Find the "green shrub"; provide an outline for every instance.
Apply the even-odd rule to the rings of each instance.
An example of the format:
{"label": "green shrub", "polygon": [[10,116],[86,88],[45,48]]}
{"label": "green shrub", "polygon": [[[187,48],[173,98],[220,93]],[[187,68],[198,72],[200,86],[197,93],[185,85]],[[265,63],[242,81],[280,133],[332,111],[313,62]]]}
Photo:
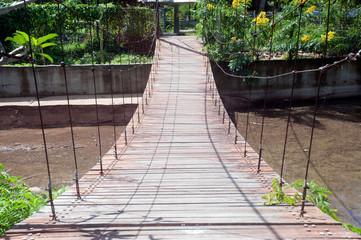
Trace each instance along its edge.
{"label": "green shrub", "polygon": [[[104,54],[113,55],[123,51],[139,53],[144,55],[151,46],[155,31],[154,10],[141,7],[123,8],[117,5],[111,4],[106,5],[102,4],[89,6],[84,4],[77,4],[73,1],[67,1],[66,6],[60,5],[60,12],[57,4],[31,4],[27,6],[27,17],[22,9],[17,9],[0,16],[0,40],[5,48],[6,52],[10,52],[14,47],[12,43],[4,40],[18,30],[24,32],[31,31],[30,36],[37,38],[52,33],[57,33],[62,37],[64,48],[65,62],[71,64],[77,61],[82,62],[87,62],[82,58],[86,53],[90,54],[92,49],[96,52],[101,50],[101,37],[103,42]],[[55,63],[60,63],[62,59],[60,40],[58,40],[58,47],[54,47],[47,52],[54,60]],[[92,24],[91,36],[88,22]],[[62,28],[60,33],[59,25],[60,19]]]}
{"label": "green shrub", "polygon": [[[4,168],[2,164],[0,164],[0,231],[0,237],[6,232],[4,231],[11,229],[13,225],[25,219],[43,207],[47,204],[49,199],[47,194],[43,193],[43,194],[36,195],[30,191],[28,185],[21,181],[21,177],[10,176]],[[65,191],[66,188],[63,187],[60,191],[54,190],[54,199],[60,194]]]}
{"label": "green shrub", "polygon": [[[273,16],[275,24],[272,29],[272,12],[260,12],[256,16],[247,11],[251,8],[250,1],[232,1],[238,5],[226,0],[213,1],[207,0],[198,3],[197,16],[201,21],[197,26],[199,34],[205,41],[207,50],[215,61],[231,62],[230,69],[237,72],[244,67],[243,62],[238,56],[243,56],[257,59],[261,58],[266,59],[268,51],[281,52],[289,59],[293,59],[297,56],[296,50],[308,53],[315,57],[324,52],[326,47],[326,39],[328,7],[328,1],[308,0],[302,9],[300,35],[297,47],[298,30],[300,11],[299,7],[300,0],[284,1]],[[361,42],[357,39],[361,39],[361,4],[357,1],[334,0],[330,8],[330,18],[328,28],[327,55],[332,56],[342,57],[351,52],[358,52],[361,47]]]}

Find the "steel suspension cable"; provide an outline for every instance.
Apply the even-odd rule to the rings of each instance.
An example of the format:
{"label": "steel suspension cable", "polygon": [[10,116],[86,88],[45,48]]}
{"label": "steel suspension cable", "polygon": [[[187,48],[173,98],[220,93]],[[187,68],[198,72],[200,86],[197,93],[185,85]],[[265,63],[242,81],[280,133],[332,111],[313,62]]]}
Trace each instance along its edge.
{"label": "steel suspension cable", "polygon": [[[89,24],[90,43],[91,45],[91,57],[92,65],[91,69],[93,78],[93,84],[94,96],[95,104],[96,116],[97,132],[98,136],[99,152],[100,173],[102,176],[103,174],[102,153],[102,151],[101,147],[102,147],[100,130],[99,115],[98,108],[97,95],[97,91],[95,74],[94,55],[93,39],[92,34],[92,24]],[[88,12],[89,16],[91,15],[90,8],[90,1],[92,0],[88,0]]]}
{"label": "steel suspension cable", "polygon": [[[307,159],[305,175],[304,180],[304,184],[302,196],[302,203],[300,213],[300,217],[304,217],[305,211],[305,206],[307,191],[309,188],[307,181],[308,181],[309,168],[311,160],[311,153],[313,141],[315,126],[316,118],[318,107],[318,103],[320,92],[321,84],[321,80],[323,76],[323,71],[320,71],[320,72],[317,85],[317,92],[316,96],[315,101],[313,116],[312,126],[309,144],[308,155]],[[328,0],[328,7],[326,29],[325,42],[325,46],[323,54],[322,66],[325,62],[325,60],[328,48],[328,36],[329,26],[330,10],[331,2],[332,1]]]}
{"label": "steel suspension cable", "polygon": [[62,25],[62,20],[60,17],[60,6],[58,2],[58,10],[59,20],[58,18],[59,24],[59,36],[60,40],[61,48],[62,59],[61,66],[63,70],[65,87],[66,92],[67,104],[68,113],[71,136],[73,153],[74,160],[75,174],[74,180],[75,180],[77,196],[78,199],[81,199],[79,184],[78,167],[76,152],[75,138],[74,137],[73,124],[71,110],[69,95],[68,84],[67,76],[65,59],[64,52],[63,40]]}
{"label": "steel suspension cable", "polygon": [[[53,198],[52,187],[51,174],[49,160],[47,148],[47,144],[46,139],[44,125],[43,120],[42,109],[41,107],[39,94],[38,85],[36,74],[36,72],[33,59],[32,61],[31,59],[31,66],[33,74],[35,88],[38,107],[39,117],[41,125],[43,142],[44,146],[44,150],[46,163],[48,179],[48,188],[49,200],[51,208],[52,214],[51,213],[52,220],[56,220],[56,215],[54,203]],[[33,56],[32,42],[31,37],[30,24],[31,23],[27,24],[27,28],[29,39],[29,46],[30,56]],[[24,8],[25,16],[26,20],[29,20],[29,17],[27,9],[27,5],[25,0],[23,0],[24,4]]]}
{"label": "steel suspension cable", "polygon": [[136,93],[137,113],[137,118],[139,124],[140,122],[140,111],[139,107],[140,109],[139,100],[139,96],[138,81],[138,68],[136,68],[135,71],[135,83]]}
{"label": "steel suspension cable", "polygon": [[[133,106],[133,96],[132,81],[132,77],[131,70],[128,69],[127,71],[128,73],[129,79],[130,93],[130,97],[131,103]],[[134,117],[132,117],[132,134],[136,133],[135,132],[135,128]]]}
{"label": "steel suspension cable", "polygon": [[265,91],[263,107],[262,112],[261,130],[260,140],[259,149],[258,165],[257,169],[257,173],[259,173],[261,170],[261,164],[263,148],[262,143],[263,145],[263,138],[265,119],[266,105],[268,96],[269,78],[267,78],[266,81]]}
{"label": "steel suspension cable", "polygon": [[[292,80],[292,86],[289,101],[288,112],[286,128],[284,143],[284,146],[282,155],[281,168],[280,179],[279,184],[280,182],[280,187],[282,187],[284,183],[283,179],[285,163],[285,157],[287,145],[289,128],[290,123],[291,119],[292,105],[296,78],[297,74],[294,74]],[[297,67],[298,54],[299,46],[300,33],[301,29],[301,24],[303,9],[303,7],[300,7],[299,12],[298,26],[298,30],[296,44],[296,53],[294,63],[294,69],[298,68]]]}
{"label": "steel suspension cable", "polygon": [[[261,170],[261,164],[263,148],[263,140],[264,130],[266,109],[267,100],[268,94],[269,82],[269,78],[267,78],[266,81],[265,92],[263,109],[262,114],[261,133],[260,139],[259,150],[258,166],[257,170],[258,174]],[[267,65],[267,71],[269,71],[270,67],[272,53],[273,43],[273,38],[274,30],[275,24],[274,26],[275,6],[275,1],[273,5],[272,16],[272,22],[271,27],[270,40],[269,57]],[[269,75],[268,72],[267,75]]]}
{"label": "steel suspension cable", "polygon": [[115,110],[114,103],[114,89],[113,85],[112,72],[111,67],[109,64],[108,74],[109,72],[110,88],[111,97],[112,115],[113,128],[114,146],[114,155],[115,159],[118,159],[117,141],[116,126]]}
{"label": "steel suspension cable", "polygon": [[[235,121],[236,121],[235,128],[235,136],[234,143],[237,144],[238,136],[238,128],[239,116],[239,112],[235,112],[236,116]],[[242,31],[242,35],[241,39],[244,39],[245,37],[245,30],[246,18],[244,14],[243,17]],[[235,26],[236,24],[236,29],[238,29],[239,22],[238,15],[238,8],[236,8],[236,21]],[[242,69],[240,70],[243,71],[243,65],[242,67],[243,62],[243,55],[241,55],[241,65]],[[242,42],[241,47],[241,52],[243,51],[244,47],[244,42]],[[238,38],[239,35],[239,32],[237,30],[236,34]],[[243,78],[242,81],[244,80]]]}
{"label": "steel suspension cable", "polygon": [[244,151],[244,157],[248,156],[247,155],[247,147],[248,137],[249,123],[250,109],[252,93],[252,81],[248,81],[249,85],[248,84],[249,92],[247,108],[246,126],[245,134]]}
{"label": "steel suspension cable", "polygon": [[[114,92],[113,81],[111,65],[111,59],[109,55],[108,56],[108,63],[109,61],[108,69],[110,85],[111,102],[112,110],[112,116],[113,128],[114,146],[114,155],[115,159],[118,159],[117,139],[116,126],[115,108],[114,105]],[[106,24],[107,30],[108,32],[108,24],[109,26],[108,20],[108,16],[106,19]],[[106,10],[108,10],[108,6],[106,3]],[[109,38],[110,37],[106,38],[109,39]],[[102,31],[101,29],[100,31]]]}
{"label": "steel suspension cable", "polygon": [[[123,72],[121,69],[120,74],[120,78],[122,89],[123,106],[124,107],[123,112],[123,120],[125,124],[126,122],[126,111],[125,96],[124,81]],[[127,124],[124,129],[124,141],[125,145],[128,145],[127,132]]]}

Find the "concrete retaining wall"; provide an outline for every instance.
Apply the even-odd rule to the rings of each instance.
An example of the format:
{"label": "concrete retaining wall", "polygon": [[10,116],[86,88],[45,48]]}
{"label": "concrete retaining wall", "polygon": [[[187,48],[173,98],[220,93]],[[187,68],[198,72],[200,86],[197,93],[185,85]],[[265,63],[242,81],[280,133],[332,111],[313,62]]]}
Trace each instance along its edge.
{"label": "concrete retaining wall", "polygon": [[[331,99],[331,98],[354,97],[361,96],[361,60],[345,64],[341,67],[335,67],[325,72],[321,81],[322,87],[320,93],[321,97]],[[249,97],[249,89],[246,83],[240,79],[227,76],[213,64],[212,69],[219,91],[226,101],[232,101],[231,105],[235,105],[239,106],[247,102]],[[294,96],[295,100],[305,100],[313,98],[316,96],[319,72],[297,74],[296,78]],[[250,71],[255,71],[261,76],[270,76],[293,71],[294,69],[294,61],[275,60],[269,63],[266,61],[261,61],[253,62],[249,67]],[[271,101],[277,101],[286,99],[290,97],[293,75],[270,80],[269,82],[268,95],[267,99]],[[255,80],[252,84],[252,94],[251,98],[252,102],[263,101],[265,93],[266,80]],[[297,62],[297,70],[310,69],[319,68],[322,64],[322,59],[304,59]],[[326,63],[333,63],[335,60],[328,59]],[[223,67],[228,70],[227,66],[224,63]]]}
{"label": "concrete retaining wall", "polygon": [[[112,74],[111,81],[109,78],[109,65],[96,65],[94,73],[95,74],[97,94],[110,94],[110,83],[113,83],[114,93],[142,93],[146,85],[152,64],[146,64],[134,69],[136,65],[111,65]],[[1,66],[0,69],[0,97],[36,96],[32,67]],[[64,74],[63,70],[61,66],[36,66],[36,74],[40,96],[65,95],[66,93],[65,89]],[[94,94],[93,79],[93,74],[90,65],[77,65],[75,66],[66,66],[66,72],[68,83],[69,95],[89,94]],[[120,73],[123,70],[122,78]],[[128,71],[128,69],[133,69],[132,71]]]}

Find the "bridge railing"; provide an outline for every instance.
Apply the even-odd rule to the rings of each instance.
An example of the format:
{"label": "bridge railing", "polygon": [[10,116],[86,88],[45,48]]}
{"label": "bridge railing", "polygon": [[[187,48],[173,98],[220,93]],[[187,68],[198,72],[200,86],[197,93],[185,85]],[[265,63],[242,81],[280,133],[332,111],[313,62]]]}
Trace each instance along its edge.
{"label": "bridge railing", "polygon": [[[281,17],[276,18],[276,4],[268,18],[262,13],[252,20],[243,12],[247,10],[247,1],[241,5],[240,1],[233,1],[233,11],[229,5],[222,13],[222,8],[205,0],[203,12],[204,18],[202,29],[203,39],[206,44],[213,71],[224,104],[228,107],[230,118],[222,121],[227,125],[227,131],[231,134],[231,119],[238,128],[233,135],[234,142],[243,141],[243,154],[247,157],[249,144],[258,152],[257,172],[262,173],[262,162],[267,161],[280,175],[278,179],[282,187],[286,180],[291,181],[302,179],[304,183],[303,187],[301,216],[305,214],[306,193],[312,179],[327,185],[332,189],[341,189],[342,184],[333,185],[334,182],[340,183],[344,180],[339,173],[340,159],[344,158],[344,162],[352,161],[354,165],[358,150],[345,159],[345,149],[350,148],[341,136],[350,124],[350,120],[359,122],[352,112],[357,111],[359,102],[359,76],[354,76],[358,70],[361,51],[350,53],[345,57],[336,59],[328,57],[328,47],[334,34],[329,28],[330,2],[326,8],[325,31],[323,37],[322,58],[317,60],[301,60],[301,40],[304,26],[302,22],[305,13],[303,9],[307,1],[298,1]],[[283,36],[274,35],[276,26],[291,20],[296,23],[296,39],[291,48],[294,54],[293,61],[273,60],[276,55],[274,40]],[[332,199],[338,198],[337,206],[343,208],[344,200],[336,193]],[[343,168],[347,175],[351,174],[350,181],[357,177]],[[224,62],[228,57],[232,59],[228,66]],[[340,97],[354,97],[351,99],[338,100]],[[357,141],[354,150],[359,148],[361,142]],[[219,100],[214,93],[215,106]],[[353,131],[349,131],[346,138],[350,138]],[[352,101],[354,105],[349,106],[345,103]],[[360,128],[355,123],[352,128]],[[285,45],[290,39],[284,39]],[[335,175],[341,176],[336,181]],[[325,181],[327,177],[334,180]],[[253,32],[247,35],[250,28]],[[353,222],[360,220],[354,217]],[[338,152],[335,148],[344,150]],[[229,21],[225,25],[222,21]],[[222,55],[227,56],[223,60]],[[355,145],[353,137],[351,141]]]}
{"label": "bridge railing", "polygon": [[[28,38],[32,39],[38,27],[31,22],[31,17],[35,14],[33,9],[52,8],[53,16],[47,15],[47,21],[51,25],[50,29],[58,34],[58,54],[53,58],[55,66],[59,72],[64,89],[67,109],[68,125],[71,137],[71,147],[74,159],[72,168],[76,189],[76,195],[79,200],[82,196],[79,184],[79,157],[77,151],[77,141],[73,118],[74,112],[73,105],[70,99],[69,79],[72,73],[68,64],[72,64],[74,59],[70,59],[67,55],[69,46],[74,48],[74,44],[79,48],[87,42],[86,47],[82,53],[89,64],[80,71],[88,71],[86,87],[93,96],[94,120],[97,131],[94,144],[98,148],[99,174],[103,175],[107,166],[103,167],[102,158],[106,154],[103,150],[101,128],[102,122],[100,114],[102,109],[102,104],[99,104],[99,75],[108,86],[102,89],[102,94],[107,94],[110,98],[110,105],[112,109],[113,141],[112,153],[114,160],[118,160],[122,150],[116,146],[126,146],[134,133],[136,126],[141,120],[146,105],[148,105],[152,95],[159,50],[156,45],[157,33],[157,11],[149,8],[122,8],[111,5],[68,5],[58,0],[56,5],[28,6],[24,1],[24,8],[18,9],[24,17],[24,31]],[[56,212],[52,196],[54,183],[51,156],[48,145],[45,123],[46,117],[43,110],[42,94],[39,90],[39,80],[43,68],[44,58],[36,58],[38,50],[35,43],[24,46],[29,55],[25,55],[20,58],[15,54],[7,54],[1,51],[1,55],[26,62],[31,66],[31,78],[28,84],[33,86],[41,128],[45,161],[47,172],[48,190],[52,212],[52,218],[56,219]],[[130,122],[121,134],[117,128],[119,123],[115,116],[123,115],[124,120],[127,114],[125,107],[122,113],[116,112],[120,109],[114,107],[119,104],[124,105],[131,104],[137,106],[134,116],[130,118]],[[117,53],[120,58],[119,62],[125,64],[119,71],[112,67]],[[152,69],[147,72],[142,69],[150,63],[154,63]],[[129,53],[125,63],[122,59],[122,54],[125,50]],[[80,72],[81,77],[74,80],[81,82],[84,74]],[[140,79],[148,79],[146,83],[138,81]],[[125,84],[129,88],[129,92],[125,92]],[[43,81],[53,82],[48,77]],[[100,63],[104,64],[100,67],[95,65]],[[50,33],[44,31],[44,35]],[[114,95],[117,94],[116,102]]]}

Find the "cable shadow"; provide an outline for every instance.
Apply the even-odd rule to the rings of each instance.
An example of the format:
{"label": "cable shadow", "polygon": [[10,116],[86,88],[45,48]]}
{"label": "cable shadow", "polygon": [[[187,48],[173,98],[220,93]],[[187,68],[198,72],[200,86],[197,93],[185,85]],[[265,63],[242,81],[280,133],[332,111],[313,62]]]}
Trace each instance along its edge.
{"label": "cable shadow", "polygon": [[171,42],[168,41],[162,38],[160,38],[159,41],[164,42],[177,47],[182,49],[188,51],[198,54],[202,56],[204,56],[204,54],[202,52],[196,51],[190,48],[187,48],[175,43]]}
{"label": "cable shadow", "polygon": [[223,161],[212,139],[212,138],[208,121],[207,112],[207,84],[205,88],[204,107],[205,111],[204,113],[205,119],[205,123],[208,137],[214,151],[217,156],[218,160],[228,177],[231,181],[234,186],[238,191],[245,199],[245,200],[257,215],[264,223],[265,226],[271,231],[275,238],[276,239],[282,239],[281,237],[273,227],[269,225],[269,223],[262,215],[257,209],[240,187],[232,176],[226,165]]}

